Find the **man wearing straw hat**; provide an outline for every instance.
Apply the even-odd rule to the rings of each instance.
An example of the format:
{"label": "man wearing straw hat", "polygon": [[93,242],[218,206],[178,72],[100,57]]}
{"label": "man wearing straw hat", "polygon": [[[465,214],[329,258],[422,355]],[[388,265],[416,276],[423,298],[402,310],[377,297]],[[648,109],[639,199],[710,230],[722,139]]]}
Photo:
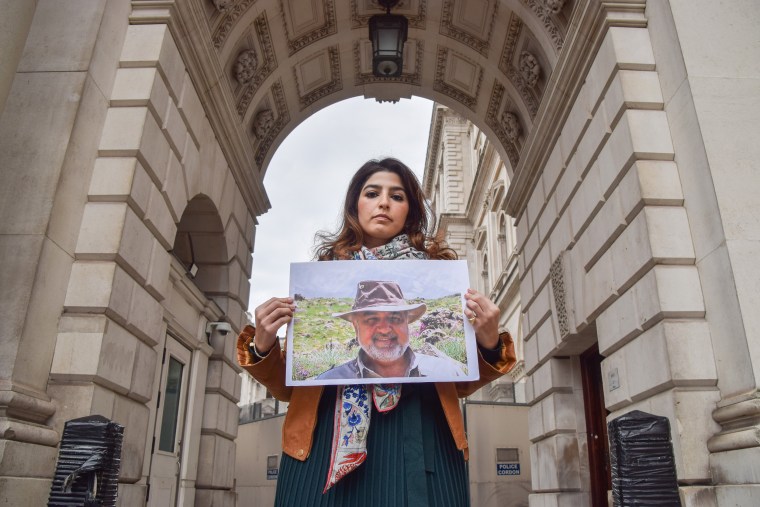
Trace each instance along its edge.
{"label": "man wearing straw hat", "polygon": [[409,347],[409,324],[419,319],[426,311],[426,303],[407,304],[397,282],[368,280],[358,283],[355,300],[351,310],[347,312],[332,314],[353,324],[360,347],[357,357],[318,376],[317,380],[326,379],[387,378],[400,377],[423,377],[431,375],[450,377],[465,376],[462,365],[440,352],[442,358],[414,352]]}

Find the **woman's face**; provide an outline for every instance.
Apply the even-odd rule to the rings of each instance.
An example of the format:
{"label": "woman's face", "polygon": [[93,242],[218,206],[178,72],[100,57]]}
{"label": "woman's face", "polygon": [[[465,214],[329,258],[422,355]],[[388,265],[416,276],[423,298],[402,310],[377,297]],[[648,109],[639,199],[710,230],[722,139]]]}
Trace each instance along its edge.
{"label": "woman's face", "polygon": [[358,201],[358,220],[364,234],[364,245],[369,248],[384,245],[403,230],[409,209],[408,197],[399,176],[393,172],[379,171],[371,175],[367,180],[361,190]]}

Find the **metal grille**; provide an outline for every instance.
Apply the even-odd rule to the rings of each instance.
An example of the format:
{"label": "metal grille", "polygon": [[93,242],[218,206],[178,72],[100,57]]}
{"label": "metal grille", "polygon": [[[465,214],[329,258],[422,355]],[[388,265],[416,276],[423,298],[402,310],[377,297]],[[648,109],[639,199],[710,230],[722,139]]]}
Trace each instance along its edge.
{"label": "metal grille", "polygon": [[519,462],[519,452],[518,448],[496,448],[496,461],[500,463],[514,463]]}
{"label": "metal grille", "polygon": [[58,460],[48,502],[48,507],[78,506],[91,507],[110,507],[116,505],[116,501],[124,427],[101,416],[96,415],[68,421],[65,425],[59,451]]}

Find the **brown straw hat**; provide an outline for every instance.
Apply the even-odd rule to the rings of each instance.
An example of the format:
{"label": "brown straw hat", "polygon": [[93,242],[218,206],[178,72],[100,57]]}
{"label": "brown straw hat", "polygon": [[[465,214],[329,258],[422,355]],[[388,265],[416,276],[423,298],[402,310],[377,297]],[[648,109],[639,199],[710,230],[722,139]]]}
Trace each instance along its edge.
{"label": "brown straw hat", "polygon": [[339,317],[350,321],[350,315],[361,312],[391,312],[404,311],[408,312],[408,322],[412,322],[420,318],[426,311],[426,303],[410,304],[406,302],[398,284],[392,281],[384,281],[367,280],[358,282],[356,296],[351,311],[333,314],[333,317]]}

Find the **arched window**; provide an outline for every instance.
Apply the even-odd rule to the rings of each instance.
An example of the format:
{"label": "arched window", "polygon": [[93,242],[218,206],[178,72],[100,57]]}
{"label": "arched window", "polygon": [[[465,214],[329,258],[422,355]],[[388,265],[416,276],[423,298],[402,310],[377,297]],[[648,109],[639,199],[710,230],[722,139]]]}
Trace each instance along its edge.
{"label": "arched window", "polygon": [[488,255],[484,252],[482,259],[482,268],[481,272],[482,282],[482,289],[484,293],[488,293],[490,290],[489,278],[488,259]]}
{"label": "arched window", "polygon": [[506,268],[510,250],[508,244],[508,222],[505,214],[501,214],[499,220],[498,244],[500,258],[502,266]]}

